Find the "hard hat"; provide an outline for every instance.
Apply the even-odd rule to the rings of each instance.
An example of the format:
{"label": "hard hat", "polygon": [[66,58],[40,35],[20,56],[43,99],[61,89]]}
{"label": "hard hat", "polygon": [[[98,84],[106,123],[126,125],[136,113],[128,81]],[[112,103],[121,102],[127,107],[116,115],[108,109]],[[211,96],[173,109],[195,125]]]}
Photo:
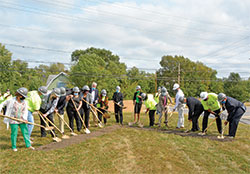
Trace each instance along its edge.
{"label": "hard hat", "polygon": [[164,87],[162,87],[161,92],[162,95],[165,96],[167,95],[167,89]]}
{"label": "hard hat", "polygon": [[184,96],[180,96],[179,98],[179,102],[183,104],[184,102]]}
{"label": "hard hat", "polygon": [[42,86],[38,88],[38,90],[42,95],[46,95],[47,93],[47,88],[44,86]]}
{"label": "hard hat", "polygon": [[61,96],[65,96],[66,94],[66,90],[63,86],[62,88],[61,86],[60,91]]}
{"label": "hard hat", "polygon": [[138,85],[136,88],[136,90],[140,90],[141,88],[142,87]]}
{"label": "hard hat", "polygon": [[22,87],[18,89],[17,92],[18,93],[21,95],[26,98],[27,97],[28,89],[24,87]]}
{"label": "hard hat", "polygon": [[82,90],[85,91],[89,91],[90,89],[88,85],[84,85],[86,86],[83,86]]}
{"label": "hard hat", "polygon": [[58,88],[54,88],[53,90],[53,94],[54,94],[58,97],[60,97],[61,93],[61,90]]}
{"label": "hard hat", "polygon": [[120,92],[120,88],[121,89],[119,85],[118,87],[117,85],[116,90],[119,90]]}
{"label": "hard hat", "polygon": [[161,91],[161,87],[158,87],[158,91]]}
{"label": "hard hat", "polygon": [[81,92],[80,91],[78,87],[74,87],[73,90],[73,92],[77,93]]}
{"label": "hard hat", "polygon": [[208,97],[208,93],[206,92],[202,92],[200,93],[200,97],[203,101],[204,100]]}
{"label": "hard hat", "polygon": [[95,83],[94,81],[92,84],[92,88],[94,85],[96,88],[97,84],[96,81]]}
{"label": "hard hat", "polygon": [[141,96],[144,101],[146,97],[146,93],[142,93]]}
{"label": "hard hat", "polygon": [[218,96],[218,101],[221,102],[226,98],[226,95],[223,93],[219,93]]}
{"label": "hard hat", "polygon": [[181,86],[179,84],[175,83],[173,87],[173,90],[175,90],[179,88]]}
{"label": "hard hat", "polygon": [[104,89],[103,88],[101,92],[102,96],[106,96],[107,95],[107,91]]}

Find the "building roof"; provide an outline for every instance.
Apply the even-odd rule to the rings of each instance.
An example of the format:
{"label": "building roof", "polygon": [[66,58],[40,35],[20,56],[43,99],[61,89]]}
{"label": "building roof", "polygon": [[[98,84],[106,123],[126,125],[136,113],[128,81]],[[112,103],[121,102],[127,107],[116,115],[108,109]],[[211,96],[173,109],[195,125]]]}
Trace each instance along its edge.
{"label": "building roof", "polygon": [[49,75],[48,79],[47,80],[46,86],[47,88],[52,84],[50,83],[54,83],[52,82],[60,76],[63,75],[63,76],[67,76],[67,74],[63,72],[61,72],[57,75]]}

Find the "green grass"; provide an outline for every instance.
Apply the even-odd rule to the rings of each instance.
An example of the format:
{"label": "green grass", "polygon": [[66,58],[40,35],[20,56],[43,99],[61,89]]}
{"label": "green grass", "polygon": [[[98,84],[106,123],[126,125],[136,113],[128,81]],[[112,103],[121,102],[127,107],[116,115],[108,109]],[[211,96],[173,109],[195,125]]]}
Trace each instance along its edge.
{"label": "green grass", "polygon": [[[238,173],[250,173],[250,140],[249,136],[250,130],[248,125],[239,124],[236,141],[228,142],[224,142],[192,137],[184,137],[172,134],[167,134],[154,131],[150,131],[134,129],[124,127],[116,130],[108,134],[93,138],[84,142],[63,149],[47,151],[32,151],[25,148],[20,131],[17,144],[18,152],[11,151],[10,133],[7,129],[1,118],[0,125],[0,173],[94,173]],[[40,133],[39,128],[35,127],[33,136],[35,139],[34,147],[38,147],[42,145],[52,142],[50,135],[45,138],[40,138]],[[217,136],[215,123],[207,133]],[[132,114],[125,114],[125,123],[132,121]],[[148,125],[148,117],[143,114],[142,119],[143,125]],[[170,126],[175,127],[178,119],[174,118],[170,122]],[[112,117],[108,122],[108,126],[115,124],[113,114]],[[91,127],[91,132],[99,129]],[[67,128],[65,132],[69,132]]]}

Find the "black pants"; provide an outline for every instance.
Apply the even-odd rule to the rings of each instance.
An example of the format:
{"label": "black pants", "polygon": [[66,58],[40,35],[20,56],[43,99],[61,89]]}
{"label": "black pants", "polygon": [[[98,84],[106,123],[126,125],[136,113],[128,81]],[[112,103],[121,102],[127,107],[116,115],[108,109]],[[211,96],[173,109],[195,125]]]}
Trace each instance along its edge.
{"label": "black pants", "polygon": [[199,125],[199,124],[198,120],[203,111],[204,110],[200,111],[195,111],[193,117],[191,118],[192,120],[192,129],[190,130],[195,131],[199,131],[200,130]]}
{"label": "black pants", "polygon": [[[119,123],[119,121],[121,125],[123,122],[123,118],[122,107],[119,107],[119,106],[115,104],[115,114],[116,122]],[[119,113],[120,119],[118,116]]]}
{"label": "black pants", "polygon": [[68,117],[69,121],[69,125],[72,130],[74,131],[74,118],[76,121],[77,131],[79,131],[80,133],[81,127],[81,121],[77,112],[74,108],[67,107],[66,110]]}
{"label": "black pants", "polygon": [[[105,124],[107,123],[107,119],[103,117],[103,114],[107,112],[103,109],[98,108],[98,110],[100,110],[101,112],[97,111],[98,112],[98,118],[102,122],[102,116]],[[101,113],[102,112],[102,113]]]}
{"label": "black pants", "polygon": [[134,110],[135,115],[136,114],[140,114],[142,104],[139,103],[135,103]]}
{"label": "black pants", "polygon": [[[216,121],[218,133],[219,132],[221,135],[222,131],[222,122],[220,116],[217,115],[220,113],[220,109],[219,109],[215,111],[212,111],[216,113],[215,117],[217,117]],[[211,113],[206,110],[204,113],[204,115],[202,125],[202,132],[204,132],[207,127],[208,122],[208,118],[210,114]]]}
{"label": "black pants", "polygon": [[[85,117],[84,122],[87,128],[89,128],[89,118],[90,112],[90,108],[82,108],[82,112],[84,113],[84,119]],[[83,118],[83,115],[82,116]]]}
{"label": "black pants", "polygon": [[245,112],[242,108],[238,108],[235,112],[235,113],[232,118],[229,122],[229,136],[231,136],[235,137],[238,125],[241,118]]}
{"label": "black pants", "polygon": [[155,116],[155,114],[156,110],[149,110],[149,119],[150,123],[149,121],[149,126],[154,126]]}
{"label": "black pants", "polygon": [[[40,128],[41,132],[41,137],[46,137],[46,132],[44,128]],[[54,125],[53,117],[53,113],[52,113],[48,115],[47,117]],[[41,117],[40,115],[40,120],[41,126],[42,124],[45,128],[46,126],[46,124]],[[45,113],[42,109],[41,111],[40,109],[41,113],[45,114]],[[49,126],[53,126],[49,121],[48,125],[49,123]],[[54,137],[53,133],[51,132],[50,132],[52,137]],[[55,130],[54,129],[52,130],[54,133],[55,135]],[[46,118],[43,119],[46,121]]]}

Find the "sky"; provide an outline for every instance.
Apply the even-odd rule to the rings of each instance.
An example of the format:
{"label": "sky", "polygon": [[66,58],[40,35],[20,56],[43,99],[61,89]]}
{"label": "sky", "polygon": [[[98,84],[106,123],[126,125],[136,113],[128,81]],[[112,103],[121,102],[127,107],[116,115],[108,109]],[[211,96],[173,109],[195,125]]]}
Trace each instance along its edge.
{"label": "sky", "polygon": [[236,72],[240,74],[242,78],[249,78],[250,72],[250,0],[208,0],[204,1],[198,0],[131,0],[127,1],[99,0],[24,0],[0,0],[0,43],[4,44],[8,50],[13,53],[13,60],[18,59],[28,61],[30,67],[38,66],[41,63],[60,62],[69,67],[71,53],[77,49],[85,49],[90,47],[103,48],[111,51],[120,57],[120,61],[125,63],[129,69],[134,66],[142,70],[153,72],[161,67],[159,63],[163,55],[178,55],[186,57],[193,61],[199,61],[218,71],[217,77],[227,77],[232,72]]}

